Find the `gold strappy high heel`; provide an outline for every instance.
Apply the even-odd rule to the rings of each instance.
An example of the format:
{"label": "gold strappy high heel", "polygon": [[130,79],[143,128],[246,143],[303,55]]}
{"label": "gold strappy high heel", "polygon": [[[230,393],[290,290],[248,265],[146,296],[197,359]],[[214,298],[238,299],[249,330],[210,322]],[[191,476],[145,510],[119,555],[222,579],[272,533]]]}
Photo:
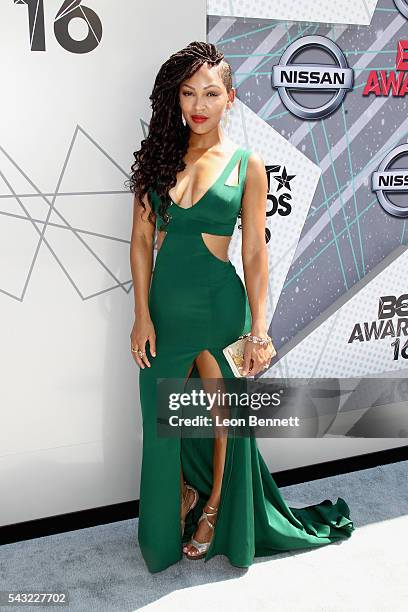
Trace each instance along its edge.
{"label": "gold strappy high heel", "polygon": [[[186,516],[196,505],[199,499],[199,495],[197,490],[193,487],[185,482],[184,483],[186,487],[186,488],[192,490],[194,493],[194,498],[186,513]],[[184,535],[185,523],[185,519],[181,519],[181,533],[182,537]]]}
{"label": "gold strappy high heel", "polygon": [[[211,540],[207,542],[199,542],[192,537],[188,543],[195,547],[199,551],[198,554],[189,554],[189,551],[184,553],[188,559],[200,559],[204,557],[208,550],[211,543]],[[203,511],[198,521],[197,525],[201,520],[205,519],[209,527],[214,531],[214,525],[208,520],[208,516],[213,516],[217,514],[218,509],[206,504],[213,512],[209,512]]]}

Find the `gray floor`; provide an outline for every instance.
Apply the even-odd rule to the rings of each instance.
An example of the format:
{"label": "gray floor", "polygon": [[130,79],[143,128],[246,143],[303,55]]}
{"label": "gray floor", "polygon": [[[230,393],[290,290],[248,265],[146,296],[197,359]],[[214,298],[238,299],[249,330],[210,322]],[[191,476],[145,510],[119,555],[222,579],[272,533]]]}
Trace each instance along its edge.
{"label": "gray floor", "polygon": [[[208,562],[183,560],[165,571],[152,575],[146,569],[137,544],[137,519],[6,545],[0,547],[0,590],[27,590],[66,591],[71,603],[62,610],[92,612],[145,610],[194,610],[206,612],[252,610],[330,612],[397,612],[408,609],[408,461],[282,488],[282,494],[291,506],[298,507],[341,496],[348,502],[356,529],[351,539],[320,548],[257,559],[248,570],[232,567],[225,556],[217,556]],[[14,609],[35,610],[38,606],[19,606]],[[0,606],[0,610],[12,610],[12,607]]]}

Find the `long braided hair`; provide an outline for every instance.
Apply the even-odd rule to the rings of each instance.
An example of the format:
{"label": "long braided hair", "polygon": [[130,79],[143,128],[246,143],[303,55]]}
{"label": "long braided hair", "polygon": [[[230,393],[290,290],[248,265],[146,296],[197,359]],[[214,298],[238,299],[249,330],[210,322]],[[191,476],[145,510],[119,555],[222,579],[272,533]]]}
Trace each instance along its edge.
{"label": "long braided hair", "polygon": [[[167,224],[170,218],[167,212],[171,202],[168,192],[176,183],[176,175],[187,166],[183,160],[188,148],[189,134],[189,126],[183,124],[179,96],[179,87],[184,80],[190,78],[206,61],[210,66],[219,65],[219,73],[228,93],[232,87],[232,71],[222,52],[212,43],[193,41],[186,47],[175,53],[162,65],[156,77],[152,93],[149,97],[151,101],[152,111],[148,135],[141,143],[141,148],[133,153],[135,159],[131,167],[131,178],[125,183],[140,201],[141,205],[147,209],[142,199],[146,193],[151,207],[152,205],[149,189],[155,190],[160,199],[160,206],[157,212]],[[153,222],[149,213],[149,221]]]}

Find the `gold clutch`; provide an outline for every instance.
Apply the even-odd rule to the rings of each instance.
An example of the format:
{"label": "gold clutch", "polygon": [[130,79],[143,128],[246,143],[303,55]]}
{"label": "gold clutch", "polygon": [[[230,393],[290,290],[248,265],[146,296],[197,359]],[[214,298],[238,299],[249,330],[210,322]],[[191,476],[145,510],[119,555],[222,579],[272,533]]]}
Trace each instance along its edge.
{"label": "gold clutch", "polygon": [[[227,346],[223,349],[223,353],[229,364],[233,372],[235,377],[242,377],[242,369],[244,361],[244,350],[246,342],[246,337],[250,335],[249,333],[241,336],[235,341]],[[272,357],[276,355],[276,351],[272,343],[273,353]]]}

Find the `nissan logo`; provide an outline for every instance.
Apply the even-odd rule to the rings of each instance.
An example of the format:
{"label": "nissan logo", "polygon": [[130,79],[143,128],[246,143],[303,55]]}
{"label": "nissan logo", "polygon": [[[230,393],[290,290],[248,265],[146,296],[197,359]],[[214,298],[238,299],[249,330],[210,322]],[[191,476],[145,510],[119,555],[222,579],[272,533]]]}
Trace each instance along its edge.
{"label": "nissan logo", "polygon": [[398,206],[391,201],[387,195],[390,192],[408,194],[408,168],[400,168],[389,170],[388,168],[401,157],[408,156],[408,143],[404,143],[391,150],[382,161],[377,171],[373,172],[372,177],[372,190],[376,193],[379,203],[385,211],[394,216],[401,218],[408,218],[408,201],[402,206]]}
{"label": "nissan logo", "polygon": [[[341,49],[331,40],[323,36],[315,35],[301,37],[290,44],[281,57],[279,64],[274,65],[271,78],[272,86],[277,89],[283,104],[291,113],[302,119],[321,119],[333,113],[342,102],[347,92],[352,89],[354,80],[353,70],[348,67],[347,61]],[[291,94],[291,90],[310,92],[334,91],[329,101],[316,107],[307,106],[307,94],[302,104],[295,100]],[[331,63],[325,64],[319,63],[293,63],[294,58],[302,55],[302,52],[309,51],[315,47],[326,52],[335,60],[335,64]]]}

